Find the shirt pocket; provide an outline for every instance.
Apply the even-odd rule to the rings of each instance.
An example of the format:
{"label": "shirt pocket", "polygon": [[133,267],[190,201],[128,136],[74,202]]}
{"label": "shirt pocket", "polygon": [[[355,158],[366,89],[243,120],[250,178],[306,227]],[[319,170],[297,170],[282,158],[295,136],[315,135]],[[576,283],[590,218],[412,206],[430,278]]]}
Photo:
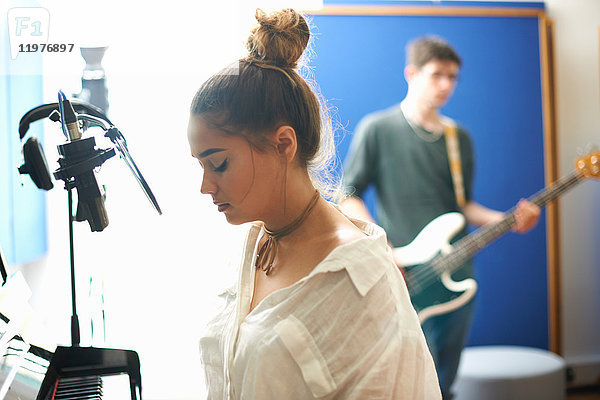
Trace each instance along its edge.
{"label": "shirt pocket", "polygon": [[318,347],[314,339],[303,323],[290,314],[288,317],[277,323],[274,329],[293,358],[299,367],[305,382],[310,389],[314,397],[319,398],[327,395],[333,392],[337,386],[331,375],[325,359]]}

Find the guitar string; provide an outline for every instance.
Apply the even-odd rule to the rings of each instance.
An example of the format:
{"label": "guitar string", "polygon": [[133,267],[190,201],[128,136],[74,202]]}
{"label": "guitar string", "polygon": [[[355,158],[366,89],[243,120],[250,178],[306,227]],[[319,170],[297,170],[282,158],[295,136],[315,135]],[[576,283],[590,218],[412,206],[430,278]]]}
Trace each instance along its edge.
{"label": "guitar string", "polygon": [[[464,237],[454,244],[459,247],[459,250],[446,254],[439,254],[431,259],[429,263],[418,265],[412,269],[419,269],[413,273],[407,273],[407,279],[409,282],[409,290],[412,294],[419,293],[424,289],[416,290],[421,287],[426,288],[432,283],[439,279],[439,275],[446,270],[452,270],[461,266],[450,264],[452,263],[456,264],[456,259],[461,259],[465,257],[461,254],[464,253],[471,258],[477,250],[486,246],[478,246],[477,244],[481,239],[485,242],[494,240],[508,230],[515,223],[514,216],[514,208],[506,212],[508,213],[506,219],[492,226],[480,228],[471,235]],[[585,177],[577,171],[574,172],[560,179],[549,187],[531,196],[530,200],[540,206],[557,197]],[[447,265],[442,264],[443,268],[441,272],[436,268],[436,264],[445,259]],[[467,244],[461,247],[460,243],[463,239],[467,240]],[[492,236],[486,239],[485,236]]]}
{"label": "guitar string", "polygon": [[[414,267],[419,269],[413,273],[408,275],[413,285],[417,279],[417,288],[422,286],[426,287],[437,280],[440,274],[447,270],[451,272],[462,265],[464,262],[457,263],[457,259],[470,259],[475,252],[484,247],[478,243],[490,241],[507,231],[514,223],[514,219],[507,215],[507,219],[497,224],[475,232],[470,236],[466,236],[467,244],[461,246],[462,239],[453,245],[459,249],[447,254],[439,254],[431,259],[429,263],[416,266]],[[492,236],[487,238],[484,236]]]}
{"label": "guitar string", "polygon": [[[477,250],[484,247],[477,244],[482,238],[484,238],[484,242],[492,240],[503,233],[514,224],[514,220],[510,221],[507,219],[498,224],[473,233],[476,237],[472,237],[468,236],[470,243],[461,248],[457,251],[446,255],[440,254],[431,259],[429,264],[419,265],[414,268],[420,268],[412,274],[407,274],[407,278],[411,281],[415,288],[411,293],[420,292],[419,287],[423,286],[427,287],[438,279],[443,270],[436,269],[436,265],[431,265],[434,264],[439,264],[440,260],[445,260],[448,265],[452,263],[456,264],[456,259],[463,258],[462,252],[472,256]],[[565,191],[584,177],[575,173],[556,182],[547,193],[538,194],[539,199],[533,199],[537,201],[543,198],[543,202],[537,205],[542,205],[550,199]],[[450,270],[458,267],[461,265],[453,265],[449,267],[444,266],[444,270]],[[485,238],[484,236],[493,234],[491,238]],[[514,218],[514,212],[506,212],[511,214]],[[415,283],[415,279],[421,281]],[[459,244],[460,241],[454,244]],[[423,268],[428,266],[430,268]],[[437,268],[441,267],[437,265]]]}
{"label": "guitar string", "polygon": [[479,250],[485,247],[485,243],[495,239],[512,227],[515,224],[514,215],[509,215],[505,221],[482,231],[474,232],[472,236],[464,237],[468,240],[466,245],[460,246],[460,241],[454,244],[459,249],[447,254],[440,254],[432,259],[428,265],[429,268],[422,268],[425,266],[417,266],[416,268],[422,267],[411,276],[412,280],[420,281],[419,286],[426,288],[432,283],[439,279],[439,277],[445,270],[451,273],[463,264],[467,260],[471,258]]}
{"label": "guitar string", "polygon": [[[468,236],[453,244],[458,247],[463,239],[471,239],[466,245],[453,253],[435,256],[429,263],[415,266],[418,270],[411,274],[407,273],[406,277],[410,285],[409,292],[413,293],[422,291],[420,283],[424,283],[426,287],[430,285],[429,281],[434,281],[438,279],[440,274],[446,269],[455,269],[461,265],[456,265],[458,260],[465,258],[464,253],[470,258],[479,250],[485,247],[485,243],[494,240],[514,224],[514,206],[511,210],[507,211],[507,219],[504,220],[505,225],[497,224],[487,229],[480,230],[473,233],[474,237]],[[586,177],[580,170],[576,170],[545,188],[530,197],[530,201],[539,206],[544,205],[569,189],[575,184]],[[440,265],[434,265],[445,259],[448,259],[447,264],[454,263],[453,266],[439,270]],[[484,246],[478,243],[483,240]],[[489,239],[484,236],[491,236]],[[447,267],[443,263],[442,267]],[[420,278],[422,282],[417,282]]]}

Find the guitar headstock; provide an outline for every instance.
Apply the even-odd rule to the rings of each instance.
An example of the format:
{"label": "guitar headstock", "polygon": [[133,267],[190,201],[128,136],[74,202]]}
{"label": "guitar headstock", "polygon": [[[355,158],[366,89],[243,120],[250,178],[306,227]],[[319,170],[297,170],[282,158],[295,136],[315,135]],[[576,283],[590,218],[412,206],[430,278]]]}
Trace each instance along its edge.
{"label": "guitar headstock", "polygon": [[577,171],[584,175],[585,177],[589,177],[600,178],[600,150],[596,150],[587,154],[576,159],[575,163]]}

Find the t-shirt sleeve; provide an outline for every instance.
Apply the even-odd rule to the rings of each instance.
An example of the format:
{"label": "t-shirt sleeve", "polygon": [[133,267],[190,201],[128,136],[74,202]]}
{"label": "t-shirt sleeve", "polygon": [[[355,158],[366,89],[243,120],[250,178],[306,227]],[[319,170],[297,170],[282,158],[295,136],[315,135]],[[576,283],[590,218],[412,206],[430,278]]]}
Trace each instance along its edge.
{"label": "t-shirt sleeve", "polygon": [[360,197],[367,187],[374,182],[377,175],[377,167],[376,156],[377,152],[376,145],[376,126],[372,118],[368,116],[360,121],[355,130],[353,138],[347,155],[344,163],[343,186],[348,195],[356,196]]}

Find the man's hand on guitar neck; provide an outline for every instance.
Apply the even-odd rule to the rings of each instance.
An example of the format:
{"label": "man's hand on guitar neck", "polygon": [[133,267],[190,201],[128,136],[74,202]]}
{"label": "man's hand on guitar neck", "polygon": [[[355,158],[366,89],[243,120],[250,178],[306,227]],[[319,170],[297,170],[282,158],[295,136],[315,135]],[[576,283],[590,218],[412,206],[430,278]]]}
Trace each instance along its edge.
{"label": "man's hand on guitar neck", "polygon": [[517,203],[514,215],[515,215],[515,224],[512,230],[519,233],[527,233],[537,225],[541,212],[541,208],[526,199],[522,199]]}
{"label": "man's hand on guitar neck", "polygon": [[[525,199],[521,199],[514,208],[515,224],[512,228],[512,232],[525,233],[535,227],[539,219],[541,211],[540,207]],[[498,223],[506,218],[508,214],[491,209],[473,201],[469,201],[463,209],[463,213],[468,222],[475,226],[480,226]]]}

